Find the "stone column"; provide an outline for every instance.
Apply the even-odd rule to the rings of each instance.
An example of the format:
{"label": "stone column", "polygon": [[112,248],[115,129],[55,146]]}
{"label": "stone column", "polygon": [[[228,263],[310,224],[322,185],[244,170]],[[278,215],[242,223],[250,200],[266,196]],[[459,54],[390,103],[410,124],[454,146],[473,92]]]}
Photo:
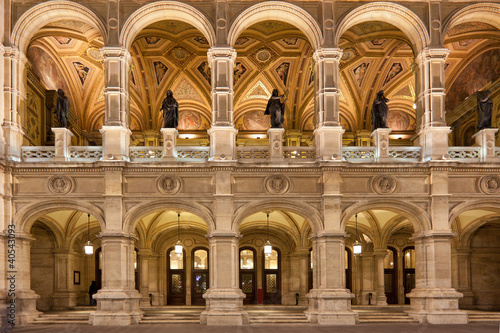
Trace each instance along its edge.
{"label": "stone column", "polygon": [[415,242],[415,260],[416,288],[411,293],[407,294],[411,301],[411,306],[408,312],[409,316],[420,321],[421,323],[442,324],[464,324],[468,323],[468,317],[466,312],[459,310],[458,301],[462,294],[453,289],[451,285],[451,238],[455,235],[450,231],[436,231],[424,231],[416,234],[413,238]]}
{"label": "stone column", "polygon": [[374,297],[369,302],[369,295],[370,293],[374,296],[376,296],[375,287],[376,276],[374,256],[373,252],[364,252],[359,255],[361,269],[359,273],[361,277],[360,303],[357,304],[368,305],[370,302],[372,306],[376,304],[375,297]]}
{"label": "stone column", "polygon": [[314,138],[316,149],[316,158],[319,160],[342,160],[342,135],[344,131],[340,123],[339,101],[340,97],[339,82],[339,64],[342,54],[342,50],[335,48],[324,48],[316,50],[313,56],[315,63],[315,105],[316,127],[314,133]]}
{"label": "stone column", "polygon": [[149,292],[152,296],[152,305],[155,306],[159,305],[163,305],[163,298],[159,290],[159,283],[163,284],[159,272],[160,267],[159,263],[159,259],[161,258],[158,254],[154,253],[149,257]]}
{"label": "stone column", "polygon": [[3,78],[3,102],[0,106],[2,125],[0,131],[0,155],[6,155],[10,159],[17,161],[21,161],[21,147],[24,133],[21,125],[19,112],[21,100],[21,90],[23,82],[23,68],[27,60],[25,56],[20,50],[15,47],[5,47],[3,55],[3,65],[4,71]]}
{"label": "stone column", "polygon": [[66,128],[52,128],[52,132],[54,133],[55,139],[55,155],[53,159],[56,162],[70,161],[70,156],[69,147],[71,144],[71,139],[73,136],[72,132]]}
{"label": "stone column", "polygon": [[177,156],[176,144],[176,140],[178,136],[178,133],[177,129],[173,128],[161,128],[161,132],[163,137],[163,155],[162,160],[167,161],[174,161]]}
{"label": "stone column", "polygon": [[100,131],[103,138],[103,160],[124,160],[129,161],[129,149],[131,132],[128,126],[129,106],[128,79],[130,54],[124,49],[120,47],[105,47],[101,49],[104,61],[105,85],[104,95],[105,103],[105,118],[104,125]]}
{"label": "stone column", "polygon": [[77,294],[74,287],[74,261],[77,254],[69,249],[58,248],[53,250],[55,266],[55,281],[54,292],[52,296],[52,303],[53,301],[52,310],[67,310],[77,305]]}
{"label": "stone column", "polygon": [[140,302],[140,307],[150,306],[149,285],[150,281],[149,274],[149,265],[152,252],[150,249],[139,249],[139,263],[140,285],[139,287],[142,298]]}
{"label": "stone column", "polygon": [[298,248],[288,256],[289,260],[288,283],[288,295],[282,295],[283,304],[287,304],[296,305],[296,293],[299,293],[299,305],[308,305],[308,300],[306,296],[307,292],[307,274],[308,270],[307,263],[308,265],[309,248]]}
{"label": "stone column", "polygon": [[284,160],[283,155],[283,147],[282,143],[283,135],[286,129],[280,128],[268,128],[267,135],[269,139],[269,160],[272,162],[280,162]]}
{"label": "stone column", "polygon": [[135,240],[133,235],[124,233],[119,231],[104,231],[100,234],[102,253],[102,288],[93,296],[97,301],[97,310],[90,317],[89,323],[96,326],[101,325],[127,325],[138,324],[142,316],[142,312],[139,307],[142,296],[134,287],[134,244]]}
{"label": "stone column", "polygon": [[238,131],[234,128],[233,109],[233,85],[234,61],[236,57],[236,53],[234,49],[226,47],[217,47],[209,50],[207,55],[211,69],[212,97],[212,126],[208,131],[210,138],[210,159],[217,161],[230,161],[236,159],[236,135]]}
{"label": "stone column", "polygon": [[417,110],[416,114],[417,130],[415,145],[422,146],[422,157],[424,161],[433,160],[438,160],[448,156],[448,135],[451,130],[446,124],[445,113],[445,80],[444,69],[446,59],[450,51],[445,48],[425,48],[417,55],[413,69],[415,73],[416,89],[416,99]]}
{"label": "stone column", "polygon": [[375,268],[377,284],[376,291],[377,289],[376,296],[376,300],[375,304],[378,306],[383,306],[387,305],[387,299],[385,294],[384,271],[384,260],[387,254],[387,249],[374,249],[375,264]]}
{"label": "stone column", "polygon": [[495,135],[499,130],[496,128],[486,128],[473,135],[476,145],[481,146],[480,155],[480,162],[491,162],[497,160],[495,153]]}
{"label": "stone column", "polygon": [[309,309],[305,311],[306,315],[310,322],[314,324],[331,325],[351,325],[355,324],[357,320],[357,316],[351,309],[351,299],[354,296],[345,287],[344,245],[345,233],[341,232],[323,232],[312,238],[313,243],[314,265],[313,263],[314,275],[313,289],[308,293],[309,303]]}
{"label": "stone column", "polygon": [[376,148],[375,156],[375,160],[381,162],[385,162],[390,161],[389,152],[389,135],[392,129],[388,128],[378,128],[372,132],[371,137],[373,144]]}
{"label": "stone column", "polygon": [[206,309],[202,312],[200,320],[201,324],[214,325],[237,325],[248,324],[248,315],[243,309],[243,299],[246,297],[239,287],[239,233],[228,231],[213,231],[208,237],[210,249],[209,253],[210,257],[209,263],[210,267],[210,287],[203,296],[206,301]]}
{"label": "stone column", "polygon": [[40,315],[40,312],[36,310],[36,301],[40,296],[31,289],[31,272],[30,249],[31,243],[35,239],[26,234],[17,233],[15,240],[15,263],[7,262],[7,289],[10,302],[15,299],[15,309],[16,325],[23,326],[32,323],[34,319]]}

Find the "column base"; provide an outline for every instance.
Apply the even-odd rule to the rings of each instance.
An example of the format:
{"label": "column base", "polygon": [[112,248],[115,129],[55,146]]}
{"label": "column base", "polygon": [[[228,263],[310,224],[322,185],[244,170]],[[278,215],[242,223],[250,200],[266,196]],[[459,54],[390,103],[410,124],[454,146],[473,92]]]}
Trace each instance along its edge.
{"label": "column base", "polygon": [[354,295],[345,289],[337,289],[317,290],[313,289],[307,296],[309,299],[309,309],[305,311],[305,313],[310,323],[324,325],[354,325],[359,321],[357,313],[353,312],[351,309],[351,299]]}
{"label": "column base", "polygon": [[207,131],[210,137],[210,156],[209,160],[214,161],[230,161],[237,160],[236,151],[236,136],[238,132],[233,126],[213,126]]}
{"label": "column base", "polygon": [[406,295],[411,300],[411,304],[410,308],[407,312],[410,317],[417,320],[421,323],[438,324],[468,324],[468,316],[466,312],[458,309],[458,300],[463,295],[452,288],[447,289],[433,288],[425,289],[419,288]]}
{"label": "column base", "polygon": [[90,315],[89,324],[96,326],[105,325],[105,326],[116,325],[121,326],[139,324],[142,317],[143,313],[140,309],[140,301],[143,296],[135,290],[111,290],[101,290],[93,296],[97,301],[97,309],[94,313]]}
{"label": "column base", "polygon": [[249,323],[248,314],[243,309],[243,299],[247,296],[238,289],[209,289],[203,296],[206,301],[206,310],[201,313],[200,320],[200,324],[213,325],[243,325]]}
{"label": "column base", "polygon": [[77,294],[73,292],[59,292],[52,295],[52,305],[51,309],[56,311],[63,310],[67,310],[74,307],[78,305],[77,298]]}
{"label": "column base", "polygon": [[450,127],[441,126],[439,127],[430,127],[422,129],[419,131],[416,137],[416,145],[422,146],[422,151],[421,156],[423,161],[448,159],[448,135],[451,131]]}
{"label": "column base", "polygon": [[324,161],[342,161],[342,136],[345,131],[341,126],[321,126],[315,130],[313,135],[316,148],[316,159]]}
{"label": "column base", "polygon": [[129,161],[129,151],[131,131],[127,128],[120,126],[103,126],[100,131],[102,135],[103,143],[102,142],[103,156],[103,160],[109,161],[116,160],[120,160]]}
{"label": "column base", "polygon": [[381,295],[376,297],[376,306],[387,306],[387,298],[385,294]]}
{"label": "column base", "polygon": [[[15,304],[15,312],[16,326],[24,326],[29,324],[33,322],[35,318],[40,317],[38,316],[42,313],[36,310],[36,300],[41,297],[33,291],[27,292],[16,292],[15,303],[9,303],[11,304]],[[10,312],[9,313],[10,307],[7,311],[7,320],[12,320],[9,316]],[[9,302],[9,299],[6,300]]]}
{"label": "column base", "polygon": [[[17,162],[21,161],[22,155],[21,149],[23,138],[24,133],[22,129],[18,124],[10,122],[5,122],[2,126],[4,135],[4,137],[0,138],[0,151],[2,155],[6,155],[12,160]],[[3,139],[5,136],[5,142]]]}

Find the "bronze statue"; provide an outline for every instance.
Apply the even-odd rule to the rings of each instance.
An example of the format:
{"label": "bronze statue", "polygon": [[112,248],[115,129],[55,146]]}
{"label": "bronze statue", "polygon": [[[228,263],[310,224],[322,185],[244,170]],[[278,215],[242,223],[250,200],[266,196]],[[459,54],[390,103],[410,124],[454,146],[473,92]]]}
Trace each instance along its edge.
{"label": "bronze statue", "polygon": [[[278,95],[278,90],[274,89],[270,98],[267,105],[264,115],[270,115],[271,128],[281,128],[283,127],[285,108],[285,103],[288,97],[286,93],[282,95]],[[281,100],[284,96],[285,98],[282,103]]]}
{"label": "bronze statue", "polygon": [[55,112],[57,117],[57,120],[59,127],[63,127],[66,128],[68,123],[68,116],[69,102],[62,89],[58,89],[57,93],[58,95]]}
{"label": "bronze statue", "polygon": [[372,105],[372,122],[373,130],[380,128],[387,128],[387,124],[388,108],[387,102],[389,101],[384,95],[384,91],[382,90],[377,93],[377,96]]}
{"label": "bronze statue", "polygon": [[177,128],[179,119],[178,112],[178,103],[173,96],[173,92],[171,90],[167,90],[166,97],[163,101],[161,110],[163,114],[163,128]]}
{"label": "bronze statue", "polygon": [[492,113],[493,103],[489,98],[490,90],[484,91],[477,91],[478,116],[477,129],[479,131],[486,128],[490,128],[491,126]]}

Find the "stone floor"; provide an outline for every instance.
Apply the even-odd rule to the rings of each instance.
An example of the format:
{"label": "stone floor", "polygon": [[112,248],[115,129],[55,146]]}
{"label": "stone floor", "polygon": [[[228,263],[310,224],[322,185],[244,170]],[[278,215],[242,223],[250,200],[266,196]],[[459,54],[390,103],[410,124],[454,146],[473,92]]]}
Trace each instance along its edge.
{"label": "stone floor", "polygon": [[[64,333],[149,333],[164,332],[187,333],[195,332],[200,333],[266,333],[270,332],[277,333],[318,333],[323,332],[334,333],[336,332],[347,333],[367,332],[372,333],[451,333],[500,333],[500,323],[474,323],[466,325],[436,325],[414,324],[361,324],[353,326],[323,326],[307,324],[288,324],[229,326],[204,326],[197,324],[148,325],[137,325],[121,327],[113,326],[99,327],[84,325],[39,325],[35,327],[16,328],[11,332]],[[1,330],[2,333],[11,331]]]}

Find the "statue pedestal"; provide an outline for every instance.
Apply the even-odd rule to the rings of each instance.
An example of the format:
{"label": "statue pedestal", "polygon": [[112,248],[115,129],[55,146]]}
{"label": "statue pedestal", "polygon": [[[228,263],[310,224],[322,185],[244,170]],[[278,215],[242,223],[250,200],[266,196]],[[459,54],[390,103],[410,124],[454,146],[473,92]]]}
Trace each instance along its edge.
{"label": "statue pedestal", "polygon": [[103,160],[109,161],[114,160],[120,160],[129,161],[129,154],[130,138],[131,132],[129,129],[122,126],[103,126],[100,131],[102,135],[103,141],[102,145],[103,153]]}
{"label": "statue pedestal", "polygon": [[268,128],[267,135],[269,139],[269,160],[272,162],[280,162],[284,160],[283,155],[283,148],[282,141],[285,129],[281,128]]}
{"label": "statue pedestal", "polygon": [[233,126],[213,126],[207,131],[210,137],[210,156],[209,160],[214,161],[233,161],[237,159],[236,154],[236,136],[238,132]]}
{"label": "statue pedestal", "polygon": [[448,136],[451,131],[450,127],[444,126],[436,126],[434,127],[429,127],[421,129],[416,135],[414,145],[422,147],[422,153],[421,153],[423,161],[436,160],[440,160],[449,158],[448,153]]}
{"label": "statue pedestal", "polygon": [[376,147],[375,160],[382,162],[386,162],[390,160],[389,153],[389,135],[392,129],[388,128],[378,128],[372,132],[371,137],[374,146]]}
{"label": "statue pedestal", "polygon": [[480,155],[480,161],[485,162],[492,161],[496,159],[495,154],[495,135],[499,130],[495,128],[486,128],[479,131],[473,136],[477,145],[481,146]]}
{"label": "statue pedestal", "polygon": [[316,159],[324,161],[329,160],[342,161],[342,136],[345,131],[341,126],[321,126],[314,130],[314,140],[316,148]]}
{"label": "statue pedestal", "polygon": [[161,128],[161,132],[163,137],[163,155],[162,160],[167,161],[174,161],[177,156],[176,145],[176,140],[178,136],[178,132],[176,128]]}
{"label": "statue pedestal", "polygon": [[65,161],[69,161],[70,156],[69,153],[69,147],[71,143],[71,139],[73,135],[69,129],[65,128],[53,128],[51,129],[55,136],[55,155],[53,160],[58,162]]}

